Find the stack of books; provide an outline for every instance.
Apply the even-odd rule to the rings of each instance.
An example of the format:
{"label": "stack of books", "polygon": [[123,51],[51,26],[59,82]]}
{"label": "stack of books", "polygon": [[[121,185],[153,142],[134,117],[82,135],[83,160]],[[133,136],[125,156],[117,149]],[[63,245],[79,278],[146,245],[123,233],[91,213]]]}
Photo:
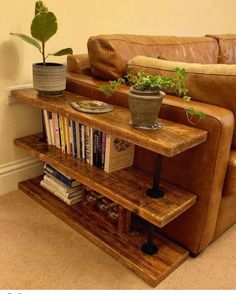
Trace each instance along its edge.
{"label": "stack of books", "polygon": [[84,196],[84,188],[82,184],[73,179],[72,179],[65,175],[61,172],[57,170],[53,167],[47,164],[44,164],[44,173],[43,180],[41,180],[40,185],[70,206],[82,200]]}
{"label": "stack of books", "polygon": [[102,169],[108,173],[134,165],[133,164],[135,145],[99,130],[74,121],[60,115],[44,110],[44,120],[48,144],[53,145],[62,150],[62,152],[66,153],[78,158],[87,163]]}

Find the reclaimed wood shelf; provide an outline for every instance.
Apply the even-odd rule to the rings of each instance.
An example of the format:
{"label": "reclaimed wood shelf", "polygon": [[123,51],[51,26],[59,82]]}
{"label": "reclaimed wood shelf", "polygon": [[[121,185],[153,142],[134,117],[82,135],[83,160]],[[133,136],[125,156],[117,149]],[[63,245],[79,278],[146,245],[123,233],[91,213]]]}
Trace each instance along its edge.
{"label": "reclaimed wood shelf", "polygon": [[163,119],[161,120],[164,124],[164,128],[154,131],[150,131],[135,129],[129,126],[130,117],[130,113],[128,109],[116,106],[112,112],[103,114],[87,114],[76,111],[70,106],[70,102],[81,100],[90,98],[81,96],[65,91],[61,97],[54,97],[46,98],[37,96],[37,91],[33,89],[26,89],[22,90],[15,90],[11,92],[11,95],[18,100],[36,107],[56,113],[68,118],[111,134],[128,141],[134,144],[157,153],[164,156],[171,157],[200,144],[206,141],[207,137],[207,131],[168,121]]}
{"label": "reclaimed wood shelf", "polygon": [[91,218],[87,215],[86,210],[82,209],[80,204],[76,204],[70,207],[42,187],[40,185],[41,176],[26,181],[19,184],[19,188],[32,198],[50,211],[74,229],[131,270],[152,286],[154,287],[165,278],[187,259],[188,255],[188,251],[169,241],[167,239],[156,233],[155,238],[155,244],[160,248],[157,254],[153,256],[145,255],[140,249],[146,237],[142,232],[133,230],[125,234],[119,235],[116,231],[112,231],[112,227],[108,227],[101,222],[97,225],[98,220],[95,218]]}
{"label": "reclaimed wood shelf", "polygon": [[165,192],[165,196],[157,199],[148,198],[145,193],[146,189],[152,187],[152,177],[141,171],[132,167],[117,171],[109,174],[98,168],[90,165],[70,155],[62,153],[60,149],[40,141],[41,134],[37,134],[20,138],[14,140],[15,145],[23,149],[31,155],[35,156],[59,170],[98,192],[127,209],[143,218],[153,224],[159,227],[163,227],[178,216],[195,204],[197,196],[190,192],[175,186],[165,181],[161,181],[161,186]]}
{"label": "reclaimed wood shelf", "polygon": [[[121,215],[118,226],[109,224],[94,211],[84,209],[79,203],[70,207],[40,186],[40,178],[31,179],[19,184],[19,188],[98,246],[113,256],[120,262],[136,273],[152,286],[156,286],[160,282],[181,264],[189,256],[187,251],[157,234],[155,226],[162,228],[194,205],[197,200],[197,195],[183,189],[160,179],[161,163],[162,156],[171,157],[207,141],[207,132],[199,129],[169,121],[163,119],[164,126],[162,129],[149,131],[145,130],[135,129],[128,125],[131,119],[129,110],[115,105],[112,112],[103,114],[87,114],[76,111],[70,106],[70,102],[81,100],[89,98],[64,91],[62,97],[38,97],[35,89],[13,90],[11,95],[20,101],[39,108],[47,110],[128,141],[136,145],[157,153],[153,177],[133,167],[126,168],[109,174],[98,168],[83,162],[79,159],[67,154],[62,153],[60,149],[45,143],[40,139],[42,135],[38,134],[16,139],[13,143],[28,153],[38,158],[120,205]],[[130,215],[142,218],[146,224],[144,230],[138,231],[128,230],[130,223]],[[156,193],[161,193],[162,197],[153,199]],[[154,253],[148,251],[150,247],[155,249]],[[148,193],[150,197],[145,194],[148,188]]]}

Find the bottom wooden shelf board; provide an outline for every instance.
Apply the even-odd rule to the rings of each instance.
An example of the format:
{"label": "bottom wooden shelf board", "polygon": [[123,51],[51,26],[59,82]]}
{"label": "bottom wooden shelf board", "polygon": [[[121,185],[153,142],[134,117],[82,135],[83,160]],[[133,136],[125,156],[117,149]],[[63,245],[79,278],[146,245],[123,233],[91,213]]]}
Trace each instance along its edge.
{"label": "bottom wooden shelf board", "polygon": [[[112,230],[112,226],[106,226],[106,222],[99,221],[93,218],[90,218],[86,211],[80,203],[78,203],[72,206],[69,206],[57,198],[40,186],[40,181],[42,177],[38,177],[19,183],[19,189],[21,190],[50,211],[85,237],[112,256],[121,263],[141,277],[141,278],[154,287],[165,278],[187,259],[189,252],[156,233],[154,244],[158,246],[159,250],[154,256],[145,255],[140,249],[141,245],[146,242],[146,234],[141,230],[132,229],[131,232],[120,234],[119,235],[116,229]],[[131,227],[135,228],[135,224]]]}

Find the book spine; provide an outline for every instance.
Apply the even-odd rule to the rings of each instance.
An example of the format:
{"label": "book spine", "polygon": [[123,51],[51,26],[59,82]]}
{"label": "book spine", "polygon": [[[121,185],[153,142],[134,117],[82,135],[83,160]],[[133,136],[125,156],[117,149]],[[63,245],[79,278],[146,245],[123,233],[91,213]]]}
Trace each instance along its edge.
{"label": "book spine", "polygon": [[105,154],[105,158],[104,171],[107,172],[108,172],[109,168],[109,164],[110,152],[111,136],[110,134],[106,134],[106,143]]}
{"label": "book spine", "polygon": [[69,123],[67,118],[65,116],[64,119],[65,132],[66,146],[66,152],[67,154],[71,154],[70,143],[69,127]]}
{"label": "book spine", "polygon": [[70,187],[72,187],[72,181],[70,180],[59,172],[50,167],[46,165],[45,167],[44,165],[44,169],[50,174],[65,184]]}
{"label": "book spine", "polygon": [[98,133],[99,131],[98,130],[94,130],[93,135],[93,165],[97,167],[98,167],[98,152],[99,146],[98,148],[99,142],[99,133]]}
{"label": "book spine", "polygon": [[55,145],[54,133],[53,124],[53,119],[52,112],[48,112],[49,119],[49,123],[51,138],[51,144],[54,145]]}
{"label": "book spine", "polygon": [[66,151],[66,146],[65,135],[64,120],[62,116],[59,116],[60,133],[61,134],[60,138],[61,136],[61,148],[63,153],[67,152]]}
{"label": "book spine", "polygon": [[90,146],[90,163],[89,161],[90,165],[93,165],[93,128],[91,127],[90,126],[89,131]]}
{"label": "book spine", "polygon": [[81,124],[81,157],[82,161],[85,161],[85,126]]}
{"label": "book spine", "polygon": [[89,165],[90,161],[90,141],[89,137],[90,139],[89,130],[89,126],[85,126],[85,153],[86,163],[88,163]]}
{"label": "book spine", "polygon": [[80,137],[80,127],[78,122],[75,123],[76,133],[76,144],[77,154],[77,158],[81,159],[79,158],[81,158],[81,154],[80,141],[81,140]]}
{"label": "book spine", "polygon": [[60,148],[60,144],[59,131],[58,119],[58,115],[57,114],[53,114],[53,120],[55,139],[55,146],[58,148]]}
{"label": "book spine", "polygon": [[72,124],[72,120],[68,119],[69,133],[69,139],[70,149],[70,153],[68,153],[73,155],[72,151],[73,152],[72,146],[73,142]]}
{"label": "book spine", "polygon": [[57,120],[58,130],[59,140],[59,144],[60,148],[59,146],[60,149],[62,145],[61,146],[62,142],[61,144],[61,137],[60,122],[60,115],[57,114]]}
{"label": "book spine", "polygon": [[47,138],[47,142],[50,146],[51,144],[51,139],[50,128],[49,123],[48,114],[46,110],[43,110],[44,118],[45,125]]}
{"label": "book spine", "polygon": [[106,143],[106,133],[103,132],[102,137],[102,157],[101,164],[101,168],[104,169],[105,163],[105,157]]}
{"label": "book spine", "polygon": [[76,132],[76,122],[72,120],[71,122],[72,130],[72,153],[74,157],[77,157],[77,147]]}
{"label": "book spine", "polygon": [[99,131],[98,136],[98,167],[101,168],[102,168],[102,140],[103,132],[101,131]]}

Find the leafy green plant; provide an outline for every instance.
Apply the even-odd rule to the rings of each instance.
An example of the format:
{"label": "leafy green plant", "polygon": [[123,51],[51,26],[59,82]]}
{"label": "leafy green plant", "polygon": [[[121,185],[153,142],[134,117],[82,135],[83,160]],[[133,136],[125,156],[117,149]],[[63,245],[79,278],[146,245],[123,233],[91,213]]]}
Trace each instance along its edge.
{"label": "leafy green plant", "polygon": [[71,48],[62,49],[54,53],[50,53],[46,55],[45,49],[45,45],[48,40],[57,32],[58,25],[57,24],[57,19],[54,13],[50,12],[47,8],[42,1],[36,1],[35,8],[35,14],[31,24],[31,36],[19,33],[12,33],[10,34],[20,38],[26,42],[34,46],[38,49],[42,56],[42,60],[44,65],[46,64],[46,59],[51,55],[56,56],[60,56],[64,55],[73,54],[73,52]]}
{"label": "leafy green plant", "polygon": [[[141,91],[169,91],[176,94],[183,99],[184,102],[189,102],[191,99],[191,97],[187,95],[189,91],[185,86],[185,80],[187,76],[187,72],[183,69],[179,68],[175,68],[175,73],[173,77],[167,76],[157,76],[144,72],[138,72],[137,75],[127,75],[124,79],[120,78],[117,80],[109,81],[109,84],[100,85],[99,89],[103,92],[105,96],[111,96],[115,90],[119,87],[123,85],[127,85],[132,86],[134,90]],[[202,112],[197,110],[192,107],[187,107],[185,109],[188,120],[192,123],[196,123],[205,118],[205,114]],[[194,117],[197,117],[197,121],[194,122]]]}

